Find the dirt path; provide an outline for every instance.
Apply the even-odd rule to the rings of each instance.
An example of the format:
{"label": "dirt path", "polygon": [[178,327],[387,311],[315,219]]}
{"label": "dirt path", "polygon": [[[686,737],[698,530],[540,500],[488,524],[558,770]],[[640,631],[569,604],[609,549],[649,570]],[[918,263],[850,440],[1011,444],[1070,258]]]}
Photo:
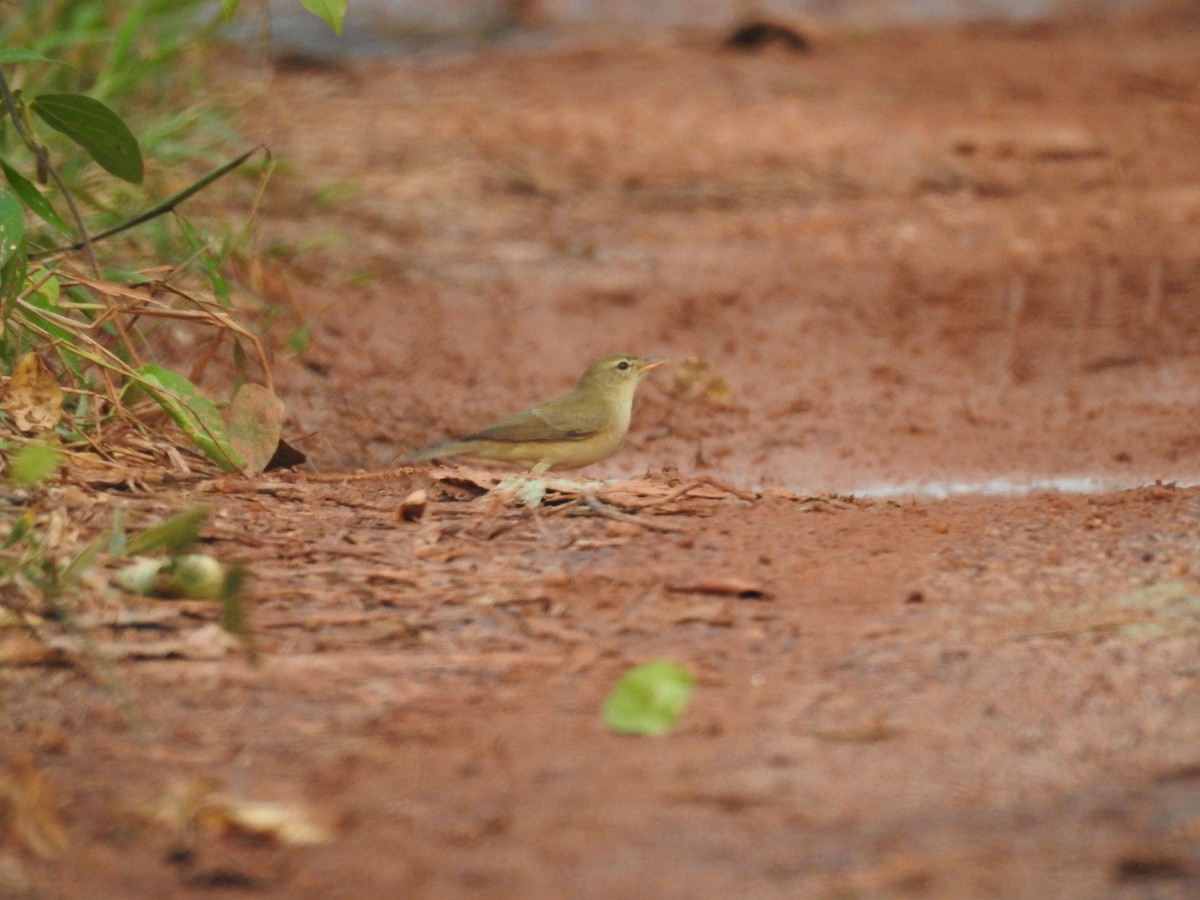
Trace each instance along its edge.
{"label": "dirt path", "polygon": [[[277,72],[249,127],[290,164],[263,212],[259,285],[295,319],[313,321],[313,346],[276,373],[313,465],[325,471],[387,467],[407,450],[565,389],[588,359],[613,349],[698,358],[729,387],[663,370],[644,389],[627,446],[588,477],[647,476],[658,487],[709,475],[760,494],[752,501],[712,492],[644,512],[663,532],[553,506],[536,515],[418,475],[389,481],[259,486],[226,482],[145,493],[73,489],[60,502],[123,509],[131,521],[200,499],[219,510],[205,532],[217,556],[249,562],[260,667],[236,656],[120,662],[141,725],[131,731],[102,675],[85,666],[0,668],[10,773],[31,765],[51,783],[70,850],[50,861],[10,848],[0,873],[35,896],[202,896],[221,886],[273,897],[1192,896],[1200,889],[1199,490],[1167,483],[1200,481],[1194,386],[1200,376],[1200,99],[1194,81],[1200,34],[1193,23],[951,30],[819,40],[813,53],[734,54],[707,43],[493,55],[455,61]],[[675,733],[657,741],[608,734],[598,711],[621,672],[651,658],[684,663],[700,678],[694,703]],[[156,604],[97,593],[89,619],[101,644],[191,635],[217,617],[208,604]],[[307,815],[325,840],[311,846],[248,838],[228,826],[225,802],[271,800]],[[914,497],[907,485],[1083,477],[1136,488],[1085,495]],[[432,501],[418,522],[398,519],[399,500],[424,486]]]}

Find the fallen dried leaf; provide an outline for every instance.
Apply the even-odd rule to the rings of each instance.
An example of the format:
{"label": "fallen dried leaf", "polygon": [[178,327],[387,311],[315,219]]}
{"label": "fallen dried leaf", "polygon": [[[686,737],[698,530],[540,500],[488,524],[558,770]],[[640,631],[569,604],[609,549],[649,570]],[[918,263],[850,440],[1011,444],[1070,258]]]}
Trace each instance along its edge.
{"label": "fallen dried leaf", "polygon": [[174,783],[146,809],[147,815],[156,822],[181,836],[192,835],[198,827],[219,837],[234,835],[273,842],[281,846],[311,845],[327,842],[331,837],[329,829],[315,820],[310,813],[298,806],[273,802],[240,800],[218,793],[216,783],[209,777]]}
{"label": "fallen dried leaf", "polygon": [[244,383],[232,399],[224,414],[230,441],[246,463],[243,471],[252,474],[262,472],[277,454],[286,413],[283,402],[267,388],[253,383]]}
{"label": "fallen dried leaf", "polygon": [[114,575],[113,580],[118,586],[130,592],[154,597],[173,598],[214,599],[220,594],[225,581],[225,571],[218,561],[206,554],[184,554],[168,559],[138,559]]}
{"label": "fallen dried leaf", "polygon": [[235,834],[259,840],[267,840],[282,846],[316,845],[327,842],[331,836],[328,829],[314,821],[310,814],[300,808],[279,803],[256,801],[240,801],[218,798],[203,805],[197,812],[197,821],[207,829],[219,835]]}
{"label": "fallen dried leaf", "polygon": [[62,414],[62,390],[53,374],[36,353],[30,352],[20,359],[11,376],[0,391],[0,407],[11,416],[16,427],[23,432],[36,432],[52,430],[58,423]]}

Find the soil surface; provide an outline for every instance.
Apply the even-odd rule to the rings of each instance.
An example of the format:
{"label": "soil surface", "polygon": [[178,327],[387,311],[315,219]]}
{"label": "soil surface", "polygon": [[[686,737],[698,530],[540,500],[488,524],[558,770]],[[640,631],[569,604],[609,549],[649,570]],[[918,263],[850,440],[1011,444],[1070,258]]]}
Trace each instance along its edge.
{"label": "soil surface", "polygon": [[[284,162],[258,214],[258,255],[246,276],[284,312],[274,333],[309,324],[311,345],[276,357],[276,388],[291,410],[288,436],[323,474],[391,468],[407,452],[565,391],[591,358],[616,350],[672,358],[642,386],[626,446],[580,476],[608,480],[603,515],[565,486],[536,511],[483,489],[485,474],[424,469],[377,480],[209,479],[178,487],[65,485],[50,494],[76,531],[100,528],[117,509],[132,528],[199,501],[216,510],[203,530],[209,553],[248,564],[257,665],[222,642],[212,602],[140,600],[97,586],[77,614],[101,653],[49,661],[33,651],[0,669],[4,714],[0,891],[39,897],[466,897],[1186,897],[1200,893],[1200,496],[1196,384],[1200,383],[1200,20],[816,34],[809,49],[727,50],[714,35],[621,48],[606,44],[431,61],[322,66],[221,63],[247,101],[243,127]],[[661,659],[683,664],[699,679],[691,707],[668,737],[611,734],[600,711],[617,678],[634,664]],[[257,827],[244,817],[275,811],[281,824]]]}

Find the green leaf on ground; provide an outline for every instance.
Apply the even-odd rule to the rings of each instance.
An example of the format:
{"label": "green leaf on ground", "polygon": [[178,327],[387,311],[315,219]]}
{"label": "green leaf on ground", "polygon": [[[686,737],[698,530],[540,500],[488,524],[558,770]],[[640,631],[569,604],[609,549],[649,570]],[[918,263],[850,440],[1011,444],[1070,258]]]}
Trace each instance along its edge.
{"label": "green leaf on ground", "polygon": [[61,462],[61,453],[58,448],[46,443],[39,442],[24,446],[12,456],[9,466],[9,478],[15,485],[30,486],[42,483],[54,475],[59,469]]}
{"label": "green leaf on ground", "polygon": [[167,559],[154,559],[142,558],[134,561],[113,576],[114,583],[125,590],[145,596],[163,598],[218,599],[221,595],[224,582],[224,569],[216,559],[206,554],[184,554]]}
{"label": "green leaf on ground", "polygon": [[231,443],[245,461],[244,471],[251,474],[261,473],[272,458],[279,444],[286,413],[283,402],[265,387],[251,382],[241,386],[230,403],[225,416]]}
{"label": "green leaf on ground", "polygon": [[201,394],[189,380],[180,374],[148,363],[136,370],[144,386],[194,443],[225,471],[236,472],[245,468],[245,461],[231,442],[224,422],[215,405]]}
{"label": "green leaf on ground", "polygon": [[33,99],[32,108],[46,124],[78,143],[104,170],[130,183],[140,183],[145,172],[140,148],[136,139],[124,122],[111,110],[101,102],[81,94],[42,94]]}
{"label": "green leaf on ground", "polygon": [[661,736],[671,732],[690,703],[696,681],[695,676],[677,664],[664,661],[655,661],[638,666],[625,673],[608,697],[604,707],[604,717],[610,729],[616,732],[649,736]]}

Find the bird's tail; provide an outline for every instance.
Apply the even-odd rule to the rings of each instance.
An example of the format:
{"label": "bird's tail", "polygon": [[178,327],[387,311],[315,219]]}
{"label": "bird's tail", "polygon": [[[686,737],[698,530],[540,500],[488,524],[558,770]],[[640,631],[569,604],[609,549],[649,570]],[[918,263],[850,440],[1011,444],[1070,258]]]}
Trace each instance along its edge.
{"label": "bird's tail", "polygon": [[458,442],[448,441],[408,454],[399,461],[401,464],[452,457],[461,453],[463,449]]}

